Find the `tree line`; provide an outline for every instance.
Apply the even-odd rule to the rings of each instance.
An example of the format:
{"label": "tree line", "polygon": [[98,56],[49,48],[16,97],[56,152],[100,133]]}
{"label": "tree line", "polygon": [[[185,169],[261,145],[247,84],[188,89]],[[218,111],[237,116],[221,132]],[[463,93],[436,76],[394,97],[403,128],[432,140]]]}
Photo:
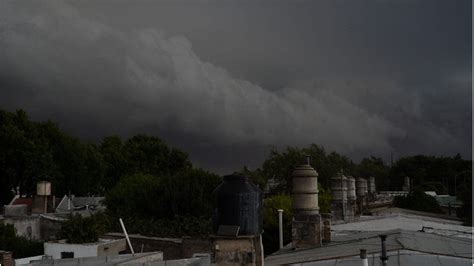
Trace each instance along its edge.
{"label": "tree line", "polygon": [[[221,177],[215,174],[193,166],[187,153],[168,145],[157,137],[146,135],[136,135],[126,139],[116,136],[103,137],[98,143],[87,142],[64,132],[52,121],[33,122],[23,110],[12,112],[0,110],[0,199],[4,205],[11,199],[13,190],[18,189],[22,195],[34,195],[37,181],[47,180],[52,182],[54,195],[61,196],[71,193],[77,195],[105,195],[106,213],[93,218],[101,226],[94,226],[95,230],[119,230],[117,218],[123,218],[130,232],[161,236],[204,235],[211,233],[211,220],[213,209],[213,190],[221,181]],[[283,150],[273,149],[258,169],[243,168],[238,171],[249,176],[263,190],[271,178],[277,185],[265,200],[264,218],[267,235],[276,230],[275,215],[271,214],[273,209],[291,209],[291,173],[296,166],[306,162],[306,156],[310,156],[312,166],[319,172],[321,212],[328,212],[330,201],[330,178],[342,170],[345,175],[365,177],[374,176],[379,190],[400,190],[405,176],[412,177],[415,186],[441,193],[457,194],[467,205],[471,200],[471,160],[465,160],[458,155],[451,157],[439,157],[419,155],[400,158],[393,165],[389,165],[380,158],[375,157],[365,158],[358,163],[339,153],[326,151],[323,146],[313,144],[303,148],[289,147]],[[267,243],[276,244],[272,238]],[[79,227],[88,222],[79,222]],[[73,235],[70,231],[64,235]],[[473,207],[466,206],[466,211]]]}

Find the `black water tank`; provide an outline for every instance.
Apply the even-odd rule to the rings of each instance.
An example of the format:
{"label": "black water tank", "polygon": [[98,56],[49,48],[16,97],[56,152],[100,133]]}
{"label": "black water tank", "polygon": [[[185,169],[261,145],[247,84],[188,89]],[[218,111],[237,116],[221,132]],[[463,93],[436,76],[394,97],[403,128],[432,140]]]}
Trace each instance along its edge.
{"label": "black water tank", "polygon": [[238,235],[258,235],[262,233],[263,223],[263,194],[261,190],[249,181],[247,177],[239,175],[228,175],[223,177],[223,181],[214,191],[215,205],[216,207],[214,212],[213,223],[214,232],[216,233],[220,225],[232,225],[240,227]]}

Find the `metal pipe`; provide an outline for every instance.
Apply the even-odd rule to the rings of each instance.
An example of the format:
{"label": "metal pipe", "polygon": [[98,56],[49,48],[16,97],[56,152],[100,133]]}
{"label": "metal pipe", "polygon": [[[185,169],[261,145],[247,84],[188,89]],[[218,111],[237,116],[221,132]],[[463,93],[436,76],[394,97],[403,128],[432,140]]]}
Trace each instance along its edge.
{"label": "metal pipe", "polygon": [[278,209],[279,228],[279,249],[282,249],[283,247],[283,209]]}
{"label": "metal pipe", "polygon": [[[341,168],[341,189],[342,205],[342,217],[345,222],[346,220],[346,215],[345,204],[346,204],[343,195],[344,197],[344,186],[343,182],[344,184],[343,178],[344,180],[343,171]],[[347,191],[346,193],[346,198],[347,196]]]}
{"label": "metal pipe", "polygon": [[368,262],[366,250],[364,249],[360,249],[360,257],[362,261],[362,266],[368,266]]}
{"label": "metal pipe", "polygon": [[126,238],[128,244],[131,251],[132,255],[134,255],[134,251],[132,246],[127,232],[123,222],[121,217],[120,219],[119,217],[119,221],[121,225],[121,226]]}
{"label": "metal pipe", "polygon": [[381,239],[381,247],[382,245],[381,257],[380,257],[382,265],[385,266],[387,265],[388,257],[387,258],[386,243],[385,244],[387,235],[379,235],[379,236]]}

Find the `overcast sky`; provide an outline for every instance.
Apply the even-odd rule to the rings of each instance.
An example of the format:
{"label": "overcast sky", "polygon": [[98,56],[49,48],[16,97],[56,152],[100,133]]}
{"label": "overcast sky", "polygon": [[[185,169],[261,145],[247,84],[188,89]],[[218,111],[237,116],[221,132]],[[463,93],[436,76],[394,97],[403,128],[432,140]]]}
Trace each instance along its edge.
{"label": "overcast sky", "polygon": [[106,135],[117,134],[125,137],[138,133],[153,134],[188,152],[196,165],[222,173],[231,172],[245,165],[255,168],[261,164],[271,147],[300,146],[316,143],[357,160],[372,155],[389,159],[392,152],[395,158],[405,155],[422,154],[452,156],[458,152],[471,159],[471,1],[397,0],[352,1],[248,0],[233,1],[189,0],[86,0],[70,1],[0,0],[0,107],[9,110],[24,108],[35,119],[52,119],[69,132],[82,138],[95,141]]}

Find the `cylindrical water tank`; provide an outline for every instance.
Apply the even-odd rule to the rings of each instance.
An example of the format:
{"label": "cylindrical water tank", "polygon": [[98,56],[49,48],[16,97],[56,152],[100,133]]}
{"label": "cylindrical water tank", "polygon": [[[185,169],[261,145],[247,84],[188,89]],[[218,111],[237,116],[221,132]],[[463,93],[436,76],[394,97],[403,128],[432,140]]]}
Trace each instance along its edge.
{"label": "cylindrical water tank", "polygon": [[370,193],[376,193],[376,191],[375,178],[373,177],[369,177],[369,189],[368,189]]}
{"label": "cylindrical water tank", "polygon": [[337,175],[331,178],[331,186],[332,200],[337,201],[347,201],[347,179],[342,173],[338,173]]}
{"label": "cylindrical water tank", "polygon": [[351,176],[350,175],[347,179],[347,186],[348,190],[347,191],[347,195],[348,199],[353,200],[354,200],[358,197],[356,197],[356,192],[355,179]]}
{"label": "cylindrical water tank", "polygon": [[308,164],[300,165],[301,166],[296,167],[292,174],[292,181],[293,187],[292,191],[293,203],[293,209],[296,214],[305,214],[310,215],[319,213],[318,194],[318,174],[315,169]]}
{"label": "cylindrical water tank", "polygon": [[362,197],[366,195],[366,179],[360,177],[356,179],[356,193],[357,197]]}
{"label": "cylindrical water tank", "polygon": [[223,182],[214,190],[215,204],[216,207],[213,219],[213,224],[214,232],[218,231],[220,225],[228,225],[239,226],[239,230],[238,235],[260,235],[263,229],[263,194],[260,189],[250,182],[247,177],[239,175],[228,175],[223,177]]}
{"label": "cylindrical water tank", "polygon": [[37,184],[37,195],[40,196],[50,196],[51,194],[51,183],[47,181],[39,181]]}

